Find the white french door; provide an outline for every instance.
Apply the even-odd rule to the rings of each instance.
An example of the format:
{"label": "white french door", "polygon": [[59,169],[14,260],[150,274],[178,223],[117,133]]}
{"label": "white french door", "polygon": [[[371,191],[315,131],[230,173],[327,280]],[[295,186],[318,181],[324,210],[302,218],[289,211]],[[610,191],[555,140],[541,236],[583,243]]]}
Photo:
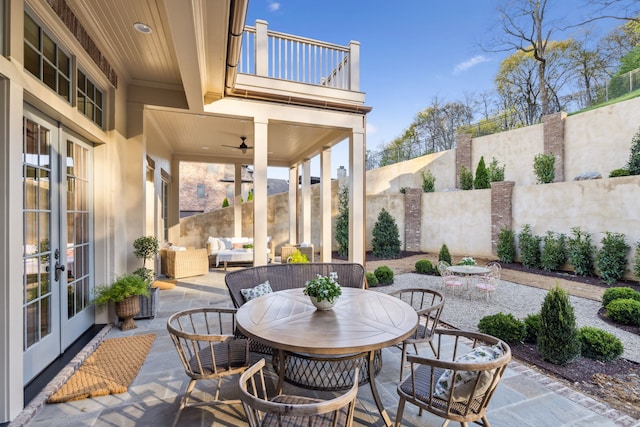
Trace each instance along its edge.
{"label": "white french door", "polygon": [[90,301],[93,286],[92,169],[92,150],[89,146],[36,111],[25,106],[23,133],[23,212],[24,226],[23,275],[24,369],[23,378],[25,385],[54,360],[94,322],[94,311]]}

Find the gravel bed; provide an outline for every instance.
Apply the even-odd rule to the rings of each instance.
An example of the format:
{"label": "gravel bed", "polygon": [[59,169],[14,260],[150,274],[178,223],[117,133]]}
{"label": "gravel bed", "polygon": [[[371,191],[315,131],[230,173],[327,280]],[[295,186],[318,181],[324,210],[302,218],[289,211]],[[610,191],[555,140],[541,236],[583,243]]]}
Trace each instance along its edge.
{"label": "gravel bed", "polygon": [[[395,276],[393,285],[375,287],[370,289],[387,293],[397,289],[416,287],[420,288],[424,287],[440,291],[445,297],[445,305],[441,317],[441,321],[459,329],[477,331],[477,324],[482,317],[498,313],[510,313],[523,320],[527,315],[539,312],[547,291],[539,288],[514,283],[501,280],[498,290],[490,295],[488,299],[483,294],[472,289],[469,294],[461,293],[453,295],[451,291],[443,289],[441,277],[422,275],[414,273],[407,273]],[[578,327],[585,326],[593,326],[612,333],[622,341],[624,348],[623,358],[640,363],[640,338],[635,334],[624,331],[601,320],[597,315],[601,302],[573,296],[569,297],[574,310]]]}

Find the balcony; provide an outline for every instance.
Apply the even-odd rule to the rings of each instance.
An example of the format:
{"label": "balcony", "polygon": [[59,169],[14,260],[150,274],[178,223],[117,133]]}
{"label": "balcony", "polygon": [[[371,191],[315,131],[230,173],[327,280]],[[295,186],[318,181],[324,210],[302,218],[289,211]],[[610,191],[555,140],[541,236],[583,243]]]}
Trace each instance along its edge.
{"label": "balcony", "polygon": [[235,84],[231,91],[233,95],[266,98],[296,104],[320,104],[328,108],[352,110],[364,106],[364,93],[360,92],[359,57],[360,44],[352,40],[347,47],[329,43],[272,31],[267,28],[267,22],[258,20],[254,27],[246,26],[243,34]]}

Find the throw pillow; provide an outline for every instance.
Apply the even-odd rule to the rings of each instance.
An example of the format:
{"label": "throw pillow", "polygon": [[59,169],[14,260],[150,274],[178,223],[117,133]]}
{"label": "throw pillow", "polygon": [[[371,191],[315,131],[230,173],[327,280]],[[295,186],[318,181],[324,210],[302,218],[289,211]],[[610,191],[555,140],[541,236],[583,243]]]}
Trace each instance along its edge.
{"label": "throw pillow", "polygon": [[221,239],[217,239],[217,243],[218,245],[217,249],[221,251],[224,250],[226,250],[226,246],[224,241],[220,238]]}
{"label": "throw pillow", "polygon": [[268,280],[263,283],[259,284],[252,288],[241,289],[241,293],[245,301],[246,302],[263,295],[273,292]]}
{"label": "throw pillow", "polygon": [[[475,396],[481,396],[487,391],[493,379],[494,370],[480,372],[476,371],[457,371],[454,379],[453,377],[453,370],[447,369],[441,376],[436,383],[433,396],[448,401],[452,389],[453,391],[453,402],[465,402],[469,400],[476,384],[476,380],[479,375],[478,385],[475,392]],[[499,347],[493,346],[478,346],[466,354],[456,359],[456,362],[471,363],[476,363],[489,362],[497,359],[502,355],[502,351]]]}
{"label": "throw pillow", "polygon": [[232,248],[235,249],[242,249],[243,247],[243,243],[233,243],[233,244]]}

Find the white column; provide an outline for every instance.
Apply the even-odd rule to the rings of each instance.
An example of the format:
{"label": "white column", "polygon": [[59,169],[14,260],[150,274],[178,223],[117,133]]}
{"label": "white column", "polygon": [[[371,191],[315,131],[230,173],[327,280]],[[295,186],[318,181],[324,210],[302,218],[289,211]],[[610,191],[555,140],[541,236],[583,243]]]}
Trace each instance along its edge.
{"label": "white column", "polygon": [[298,186],[298,165],[289,169],[289,197],[288,201],[289,211],[289,243],[294,244],[298,242],[297,238],[298,222],[297,202]]}
{"label": "white column", "polygon": [[365,186],[366,171],[365,166],[365,154],[366,146],[363,132],[353,132],[349,141],[349,166],[350,173],[349,180],[350,185],[349,192],[349,261],[364,264],[365,260],[366,217]]}
{"label": "white column", "polygon": [[323,149],[321,156],[320,201],[320,262],[331,262],[332,258],[332,217],[331,202],[332,198],[331,163],[331,149],[327,147]]}
{"label": "white column", "polygon": [[268,200],[267,189],[268,125],[267,120],[260,120],[256,119],[254,125],[254,216],[253,220],[254,254],[254,266],[267,265],[267,214]]}
{"label": "white column", "polygon": [[307,243],[311,243],[311,178],[310,159],[305,159],[302,166],[302,208],[302,227],[301,231],[302,241]]}
{"label": "white column", "polygon": [[235,164],[234,193],[234,203],[233,207],[234,211],[234,237],[243,237],[242,230],[242,164]]}

